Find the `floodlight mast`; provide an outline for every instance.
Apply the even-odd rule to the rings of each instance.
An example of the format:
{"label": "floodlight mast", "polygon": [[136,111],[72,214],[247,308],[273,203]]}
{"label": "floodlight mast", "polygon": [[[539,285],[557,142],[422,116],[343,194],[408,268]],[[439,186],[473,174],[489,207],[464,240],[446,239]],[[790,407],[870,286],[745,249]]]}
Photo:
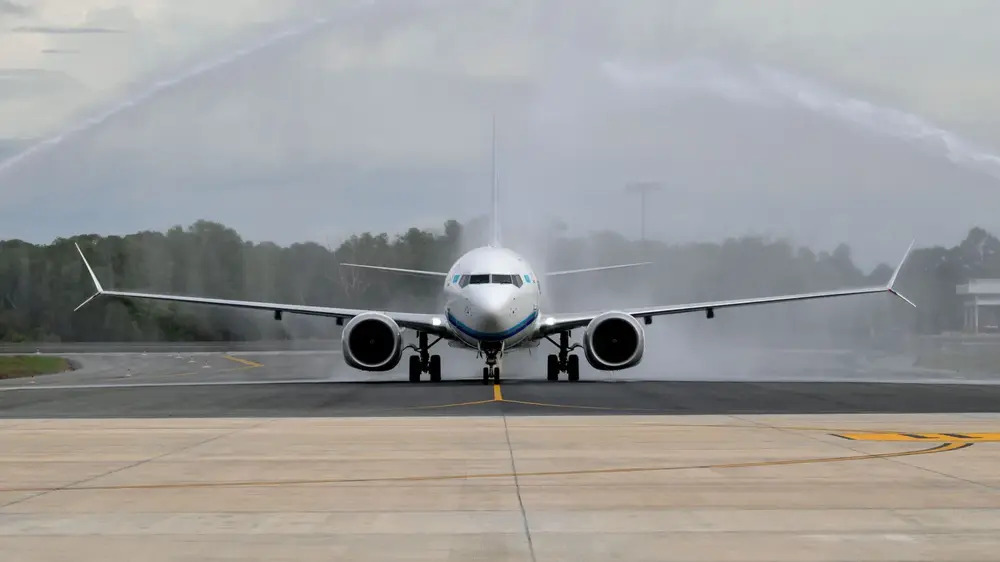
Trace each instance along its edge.
{"label": "floodlight mast", "polygon": [[640,229],[641,245],[645,250],[646,242],[646,210],[647,196],[650,192],[662,190],[662,185],[656,182],[648,181],[637,181],[628,183],[625,187],[626,192],[634,194],[638,192],[640,199]]}

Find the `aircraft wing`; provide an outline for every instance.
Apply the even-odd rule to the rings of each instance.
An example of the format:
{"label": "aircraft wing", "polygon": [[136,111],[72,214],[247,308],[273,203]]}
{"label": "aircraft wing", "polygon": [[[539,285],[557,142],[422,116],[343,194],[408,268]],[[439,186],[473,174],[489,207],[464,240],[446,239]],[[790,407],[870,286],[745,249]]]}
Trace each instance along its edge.
{"label": "aircraft wing", "polygon": [[276,317],[285,312],[290,313],[334,318],[340,321],[347,320],[368,312],[379,312],[393,319],[402,327],[421,331],[448,338],[452,337],[442,316],[434,314],[376,311],[318,306],[222,299],[205,297],[106,290],[102,286],[79,246],[75,245],[94,283],[97,292],[77,307],[78,310],[97,297],[108,297],[124,299],[150,300],[219,306],[257,310],[273,311]]}
{"label": "aircraft wing", "polygon": [[[785,302],[789,302],[878,293],[890,293],[900,298],[912,306],[916,305],[894,289],[895,281],[913,246],[912,242],[909,248],[887,284],[883,286],[855,288],[829,291],[751,298],[715,301],[625,309],[620,312],[648,321],[654,316],[700,312],[705,312],[710,319],[716,309]],[[558,314],[541,318],[537,337],[543,337],[551,334],[585,326],[592,320],[604,312],[573,314]]]}
{"label": "aircraft wing", "polygon": [[637,267],[653,264],[651,262],[643,262],[639,263],[635,263],[605,266],[559,271],[544,273],[547,277],[571,275],[574,274],[605,271]]}
{"label": "aircraft wing", "polygon": [[448,273],[444,272],[431,271],[400,268],[379,266],[349,263],[342,263],[339,265],[346,267],[351,267],[390,272],[414,275],[421,276],[425,276],[441,278],[447,277]]}

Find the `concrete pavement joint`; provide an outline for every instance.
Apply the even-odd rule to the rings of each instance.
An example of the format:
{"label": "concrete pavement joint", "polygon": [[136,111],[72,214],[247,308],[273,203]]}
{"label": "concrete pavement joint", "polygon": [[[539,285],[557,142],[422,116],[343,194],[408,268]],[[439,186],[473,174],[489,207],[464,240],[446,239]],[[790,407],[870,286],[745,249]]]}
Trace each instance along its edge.
{"label": "concrete pavement joint", "polygon": [[[887,457],[881,457],[888,462],[899,464],[934,474],[978,487],[987,489],[994,492],[999,491],[996,487],[964,478],[944,473],[909,463],[906,462],[900,458],[889,456]],[[807,439],[826,444],[830,444],[826,441],[824,441],[813,435],[805,434],[800,434],[792,430],[786,429],[752,420],[743,420],[761,427],[767,427],[781,431],[787,434],[798,435]],[[835,442],[837,447],[856,453],[864,453],[864,451],[858,449],[848,444],[852,440],[847,439]],[[965,439],[953,439],[946,445],[963,445],[970,446],[976,442]],[[865,432],[875,435],[885,432]],[[734,418],[741,419],[737,416],[733,416]],[[843,437],[841,434],[836,436]]]}
{"label": "concrete pavement joint", "polygon": [[[26,487],[0,488],[0,492],[49,492],[67,490],[125,490],[184,489],[235,487],[274,487],[294,485],[326,485],[366,483],[415,482],[490,479],[498,478],[564,476],[678,471],[683,470],[752,468],[869,460],[930,454],[954,451],[970,447],[974,443],[943,443],[930,448],[884,453],[874,453],[850,456],[791,459],[677,466],[627,467],[554,471],[547,471],[465,474],[356,478],[312,479],[298,479],[263,481],[201,482],[105,486],[88,486],[80,485],[100,477],[89,478],[81,482],[53,488]],[[187,447],[137,463],[141,464],[187,449]],[[238,429],[205,441],[206,442],[233,434],[248,428]],[[192,448],[203,443],[197,443],[188,448]],[[130,468],[124,467],[110,473]],[[24,499],[12,503],[18,503]]]}
{"label": "concrete pavement joint", "polygon": [[[504,426],[506,442],[510,457],[511,469],[514,481],[516,494],[521,514],[526,537],[532,562],[537,561],[529,523],[523,501],[519,479],[507,421],[507,417],[504,413],[502,416]],[[495,385],[495,393],[499,394],[499,385]]]}
{"label": "concrete pavement joint", "polygon": [[85,486],[86,483],[155,461],[177,453],[187,451],[195,448],[235,434],[248,429],[252,429],[273,421],[267,418],[259,423],[225,432],[189,445],[122,466],[100,474],[86,478],[61,486],[46,489],[38,488],[33,490],[29,489],[22,489],[17,491],[30,492],[37,492],[25,497],[16,499],[1,505],[0,510],[55,492],[71,490],[96,489]]}

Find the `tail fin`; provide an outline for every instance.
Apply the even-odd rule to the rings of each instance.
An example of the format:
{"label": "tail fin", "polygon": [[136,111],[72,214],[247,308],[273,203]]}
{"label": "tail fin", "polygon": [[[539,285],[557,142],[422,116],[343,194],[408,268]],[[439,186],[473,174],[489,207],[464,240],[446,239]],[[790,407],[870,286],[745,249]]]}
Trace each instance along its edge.
{"label": "tail fin", "polygon": [[499,185],[496,161],[496,118],[493,114],[492,127],[492,207],[491,234],[490,245],[496,247],[501,246],[500,227],[499,196]]}

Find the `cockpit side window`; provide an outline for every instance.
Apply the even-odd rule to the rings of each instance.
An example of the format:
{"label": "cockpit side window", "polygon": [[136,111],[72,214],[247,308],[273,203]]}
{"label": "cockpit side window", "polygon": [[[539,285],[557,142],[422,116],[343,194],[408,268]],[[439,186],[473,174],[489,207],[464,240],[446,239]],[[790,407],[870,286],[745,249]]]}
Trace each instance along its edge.
{"label": "cockpit side window", "polygon": [[511,276],[513,281],[514,285],[519,288],[522,287],[523,283],[523,279],[521,275],[516,275],[516,274]]}
{"label": "cockpit side window", "polygon": [[467,275],[461,275],[458,282],[459,287],[463,288],[467,286],[469,284],[470,280],[470,275],[465,274]]}

